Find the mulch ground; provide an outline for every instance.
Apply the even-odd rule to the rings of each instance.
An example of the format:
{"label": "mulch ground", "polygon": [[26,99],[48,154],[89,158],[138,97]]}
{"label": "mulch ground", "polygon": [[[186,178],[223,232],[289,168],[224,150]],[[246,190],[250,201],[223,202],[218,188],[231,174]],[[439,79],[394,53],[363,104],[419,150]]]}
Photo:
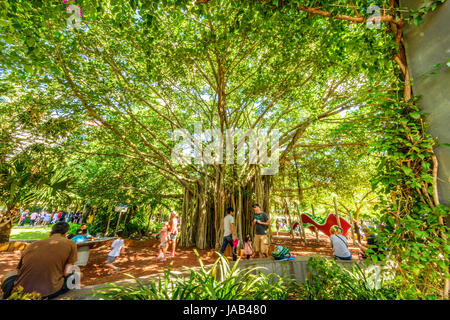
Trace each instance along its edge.
{"label": "mulch ground", "polygon": [[[333,252],[329,238],[329,237],[323,235],[319,236],[319,241],[318,243],[315,236],[307,235],[307,244],[305,245],[304,241],[299,237],[296,236],[293,240],[289,235],[282,235],[276,236],[276,233],[273,238],[272,244],[276,245],[280,245],[287,246],[292,254],[295,256],[312,255],[318,255],[333,256]],[[348,240],[348,247],[352,255],[353,259],[358,259],[358,255],[360,252],[359,246],[353,245],[352,240]]]}
{"label": "mulch ground", "polygon": [[[128,279],[123,273],[127,273],[137,277],[139,277],[162,272],[168,268],[170,263],[173,262],[173,270],[182,270],[183,266],[190,267],[195,267],[200,266],[198,259],[193,250],[195,248],[177,248],[176,257],[160,263],[156,258],[159,249],[150,247],[127,247],[124,255],[118,258],[114,264],[120,268],[119,274],[108,275],[108,269],[104,264],[110,250],[109,246],[105,245],[91,250],[88,264],[84,267],[80,267],[82,274],[82,286],[86,286]],[[329,238],[325,236],[320,236],[318,244],[314,236],[308,236],[306,247],[302,240],[298,237],[292,239],[287,235],[274,235],[272,244],[287,246],[292,254],[297,256],[317,254],[321,255],[332,256],[333,254],[330,243]],[[19,261],[21,252],[16,250],[15,252],[0,252],[0,279],[7,272],[15,269]],[[215,260],[215,256],[210,254],[211,250],[197,250],[201,257],[204,264],[212,264]],[[350,242],[349,248],[355,260],[358,258],[359,249]]]}

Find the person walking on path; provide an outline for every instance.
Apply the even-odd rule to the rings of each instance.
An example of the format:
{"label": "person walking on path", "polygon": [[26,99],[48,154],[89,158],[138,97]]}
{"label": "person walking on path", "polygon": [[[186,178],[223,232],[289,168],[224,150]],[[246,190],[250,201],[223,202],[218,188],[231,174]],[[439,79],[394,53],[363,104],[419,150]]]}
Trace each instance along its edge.
{"label": "person walking on path", "polygon": [[52,217],[51,224],[55,224],[57,221],[57,213],[55,213],[57,212],[53,213]]}
{"label": "person walking on path", "polygon": [[38,215],[38,211],[37,213],[36,211],[32,213],[30,217],[30,221],[29,225],[31,226],[35,226],[35,222],[39,214]]}
{"label": "person walking on path", "polygon": [[36,216],[35,224],[33,225],[37,226],[40,226],[42,223],[43,217],[42,213],[38,213],[37,218]]}
{"label": "person walking on path", "polygon": [[253,217],[253,221],[252,224],[255,229],[255,233],[254,246],[255,256],[261,257],[262,256],[267,257],[268,242],[267,235],[267,230],[270,225],[270,220],[268,216],[265,212],[261,211],[260,205],[255,203],[252,207],[255,213]]}
{"label": "person walking on path", "polygon": [[29,210],[27,208],[21,215],[20,219],[18,224],[21,226],[24,226],[25,222],[26,219],[28,214],[29,214]]}
{"label": "person walking on path", "polygon": [[73,264],[77,261],[77,243],[65,238],[70,226],[64,222],[54,224],[49,237],[29,244],[23,252],[16,271],[12,271],[5,278],[1,286],[4,294],[2,299],[6,299],[20,287],[22,287],[24,293],[30,293],[35,292],[40,294],[43,299],[47,298],[51,299],[63,293],[69,291]]}
{"label": "person walking on path", "polygon": [[233,245],[235,238],[234,233],[235,235],[234,220],[234,211],[231,207],[227,209],[227,214],[224,218],[224,230],[223,243],[220,252],[222,256],[228,244],[232,246],[232,253],[233,261],[237,261],[237,247]]}
{"label": "person walking on path", "polygon": [[171,211],[171,218],[169,224],[169,241],[172,245],[172,252],[170,256],[172,259],[175,255],[176,246],[177,240],[177,236],[179,228],[179,224],[177,216],[175,211]]}
{"label": "person walking on path", "polygon": [[50,224],[51,218],[51,213],[49,212],[45,213],[44,211],[43,226],[46,226]]}
{"label": "person walking on path", "polygon": [[79,220],[80,214],[79,212],[76,212],[73,217],[73,223],[75,224],[79,224]]}

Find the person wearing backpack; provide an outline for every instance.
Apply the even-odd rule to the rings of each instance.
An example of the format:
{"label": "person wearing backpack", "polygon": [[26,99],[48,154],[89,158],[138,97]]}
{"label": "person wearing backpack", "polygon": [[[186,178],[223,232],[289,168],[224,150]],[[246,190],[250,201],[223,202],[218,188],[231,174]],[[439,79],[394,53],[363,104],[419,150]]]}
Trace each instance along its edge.
{"label": "person wearing backpack", "polygon": [[268,256],[267,253],[268,246],[267,231],[270,225],[270,220],[266,212],[261,211],[260,204],[253,204],[252,206],[254,213],[252,225],[255,229],[254,248],[255,253],[259,258]]}
{"label": "person wearing backpack", "polygon": [[339,234],[339,230],[340,228],[336,226],[332,226],[330,229],[330,235],[331,233],[330,240],[334,255],[337,259],[344,260],[352,260],[352,256],[348,248],[347,239],[341,234]]}

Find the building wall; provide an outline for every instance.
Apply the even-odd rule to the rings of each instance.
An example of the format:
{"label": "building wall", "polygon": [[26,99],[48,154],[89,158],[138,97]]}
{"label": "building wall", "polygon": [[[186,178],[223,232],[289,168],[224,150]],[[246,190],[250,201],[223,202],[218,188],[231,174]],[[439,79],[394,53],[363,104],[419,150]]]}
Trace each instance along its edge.
{"label": "building wall", "polygon": [[[450,58],[450,0],[438,6],[435,11],[428,12],[419,26],[412,24],[405,27],[404,33],[406,54],[410,73],[413,79],[413,95],[420,95],[419,105],[422,111],[429,114],[427,120],[429,127],[429,131],[433,136],[438,138],[439,143],[450,143],[450,67],[446,66]],[[450,205],[450,147],[441,146],[434,149],[439,162],[438,175],[438,189],[439,199],[442,204]],[[422,0],[401,0],[399,6],[417,8],[423,4]],[[442,65],[438,68],[433,70],[433,65],[438,63]],[[437,74],[425,75],[434,70]]]}

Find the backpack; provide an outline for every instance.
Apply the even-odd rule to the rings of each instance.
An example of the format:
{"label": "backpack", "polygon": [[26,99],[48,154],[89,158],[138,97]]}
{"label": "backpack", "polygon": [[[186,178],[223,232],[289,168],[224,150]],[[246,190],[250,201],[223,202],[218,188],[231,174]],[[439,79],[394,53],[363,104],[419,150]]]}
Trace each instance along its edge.
{"label": "backpack", "polygon": [[272,256],[273,256],[275,260],[282,260],[286,258],[291,256],[289,249],[286,247],[280,245],[276,247],[278,248],[272,252]]}

